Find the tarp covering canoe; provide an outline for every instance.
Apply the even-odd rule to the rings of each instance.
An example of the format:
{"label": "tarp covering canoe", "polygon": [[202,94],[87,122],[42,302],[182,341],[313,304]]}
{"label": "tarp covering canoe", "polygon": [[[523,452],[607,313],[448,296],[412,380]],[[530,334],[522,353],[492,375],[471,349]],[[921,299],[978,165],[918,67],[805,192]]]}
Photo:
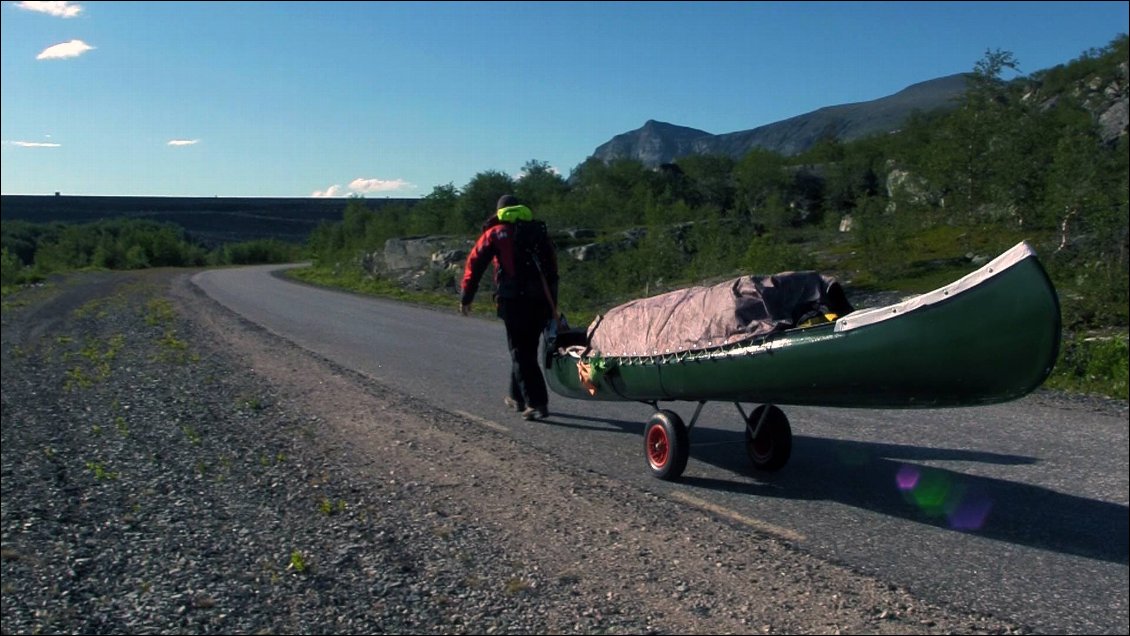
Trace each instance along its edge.
{"label": "tarp covering canoe", "polygon": [[729,345],[771,333],[796,327],[813,318],[820,320],[833,313],[836,318],[850,313],[852,308],[838,282],[832,277],[814,272],[785,272],[768,276],[744,276],[711,286],[696,286],[625,303],[596,318],[588,327],[589,347],[606,357],[662,355]]}

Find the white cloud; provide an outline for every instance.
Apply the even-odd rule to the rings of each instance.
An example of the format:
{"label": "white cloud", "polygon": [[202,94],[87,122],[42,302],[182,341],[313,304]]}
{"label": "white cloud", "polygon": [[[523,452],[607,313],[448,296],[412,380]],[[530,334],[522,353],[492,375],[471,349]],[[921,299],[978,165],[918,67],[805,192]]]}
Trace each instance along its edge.
{"label": "white cloud", "polygon": [[53,59],[62,59],[76,57],[94,48],[81,40],[71,40],[71,41],[54,45],[46,49],[36,56],[36,60]]}
{"label": "white cloud", "polygon": [[24,1],[14,3],[18,8],[30,11],[44,13],[55,17],[70,18],[77,17],[83,10],[83,6],[67,1]]}
{"label": "white cloud", "polygon": [[310,195],[313,197],[337,197],[349,194],[387,192],[402,190],[414,190],[416,186],[401,179],[389,180],[357,178],[350,182],[346,188],[342,188],[339,184],[335,184],[323,190],[316,191]]}
{"label": "white cloud", "polygon": [[401,179],[389,180],[357,178],[350,182],[349,189],[354,192],[366,193],[396,191],[407,189],[414,189],[413,185]]}
{"label": "white cloud", "polygon": [[61,144],[49,142],[40,142],[18,141],[13,141],[12,144],[17,146],[31,148],[52,148],[61,147]]}
{"label": "white cloud", "polygon": [[199,139],[186,140],[182,139],[174,139],[167,142],[167,145],[172,146],[190,146],[199,143]]}
{"label": "white cloud", "polygon": [[316,191],[310,195],[316,198],[326,198],[340,196],[342,195],[341,185],[335,184],[323,191]]}

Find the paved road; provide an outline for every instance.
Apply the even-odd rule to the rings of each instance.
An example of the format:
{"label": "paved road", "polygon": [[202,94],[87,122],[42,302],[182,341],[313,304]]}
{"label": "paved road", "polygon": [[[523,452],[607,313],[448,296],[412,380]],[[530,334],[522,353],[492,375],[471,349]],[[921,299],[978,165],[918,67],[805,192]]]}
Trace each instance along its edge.
{"label": "paved road", "polygon": [[[395,388],[483,424],[508,431],[531,446],[615,479],[627,489],[644,490],[716,511],[754,529],[788,539],[801,549],[907,588],[925,600],[990,613],[1047,634],[1128,634],[1128,558],[1130,470],[1126,410],[1091,408],[1039,392],[1009,404],[975,408],[911,411],[785,407],[795,438],[792,458],[786,468],[770,477],[752,473],[742,447],[742,420],[732,404],[708,403],[691,432],[690,460],[681,482],[673,484],[651,478],[644,463],[642,429],[651,407],[631,402],[591,402],[551,396],[549,420],[525,423],[501,405],[509,366],[501,322],[457,315],[455,298],[448,312],[297,285],[271,275],[272,266],[203,271],[192,278],[210,297],[283,338]],[[690,421],[694,404],[663,403]],[[750,580],[750,595],[757,594],[758,581]]]}

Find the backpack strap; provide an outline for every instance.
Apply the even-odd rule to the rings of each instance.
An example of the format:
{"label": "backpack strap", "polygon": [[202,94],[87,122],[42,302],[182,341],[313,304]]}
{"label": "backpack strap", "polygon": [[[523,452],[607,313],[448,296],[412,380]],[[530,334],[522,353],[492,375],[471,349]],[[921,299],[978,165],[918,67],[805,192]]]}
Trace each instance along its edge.
{"label": "backpack strap", "polygon": [[521,229],[534,230],[533,235],[530,239],[524,240],[520,247],[527,250],[531,261],[537,271],[545,297],[550,306],[554,320],[554,324],[560,325],[561,317],[557,306],[554,300],[541,264],[540,248],[549,234],[546,224],[538,219],[531,221],[522,221],[517,224],[523,226],[517,231],[521,232]]}

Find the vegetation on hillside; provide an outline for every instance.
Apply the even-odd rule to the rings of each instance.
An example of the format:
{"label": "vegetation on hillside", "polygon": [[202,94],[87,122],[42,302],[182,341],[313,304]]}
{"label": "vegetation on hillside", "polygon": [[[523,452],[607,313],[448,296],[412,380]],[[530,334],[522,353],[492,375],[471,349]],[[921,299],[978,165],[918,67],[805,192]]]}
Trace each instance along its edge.
{"label": "vegetation on hillside", "polygon": [[5,220],[0,226],[0,281],[5,296],[16,285],[40,281],[54,273],[88,269],[128,270],[155,267],[186,267],[264,263],[285,263],[300,260],[303,249],[300,245],[269,239],[222,245],[209,251],[186,236],[184,230],[177,225],[146,220],[112,219],[80,224],[52,223],[47,224]]}

